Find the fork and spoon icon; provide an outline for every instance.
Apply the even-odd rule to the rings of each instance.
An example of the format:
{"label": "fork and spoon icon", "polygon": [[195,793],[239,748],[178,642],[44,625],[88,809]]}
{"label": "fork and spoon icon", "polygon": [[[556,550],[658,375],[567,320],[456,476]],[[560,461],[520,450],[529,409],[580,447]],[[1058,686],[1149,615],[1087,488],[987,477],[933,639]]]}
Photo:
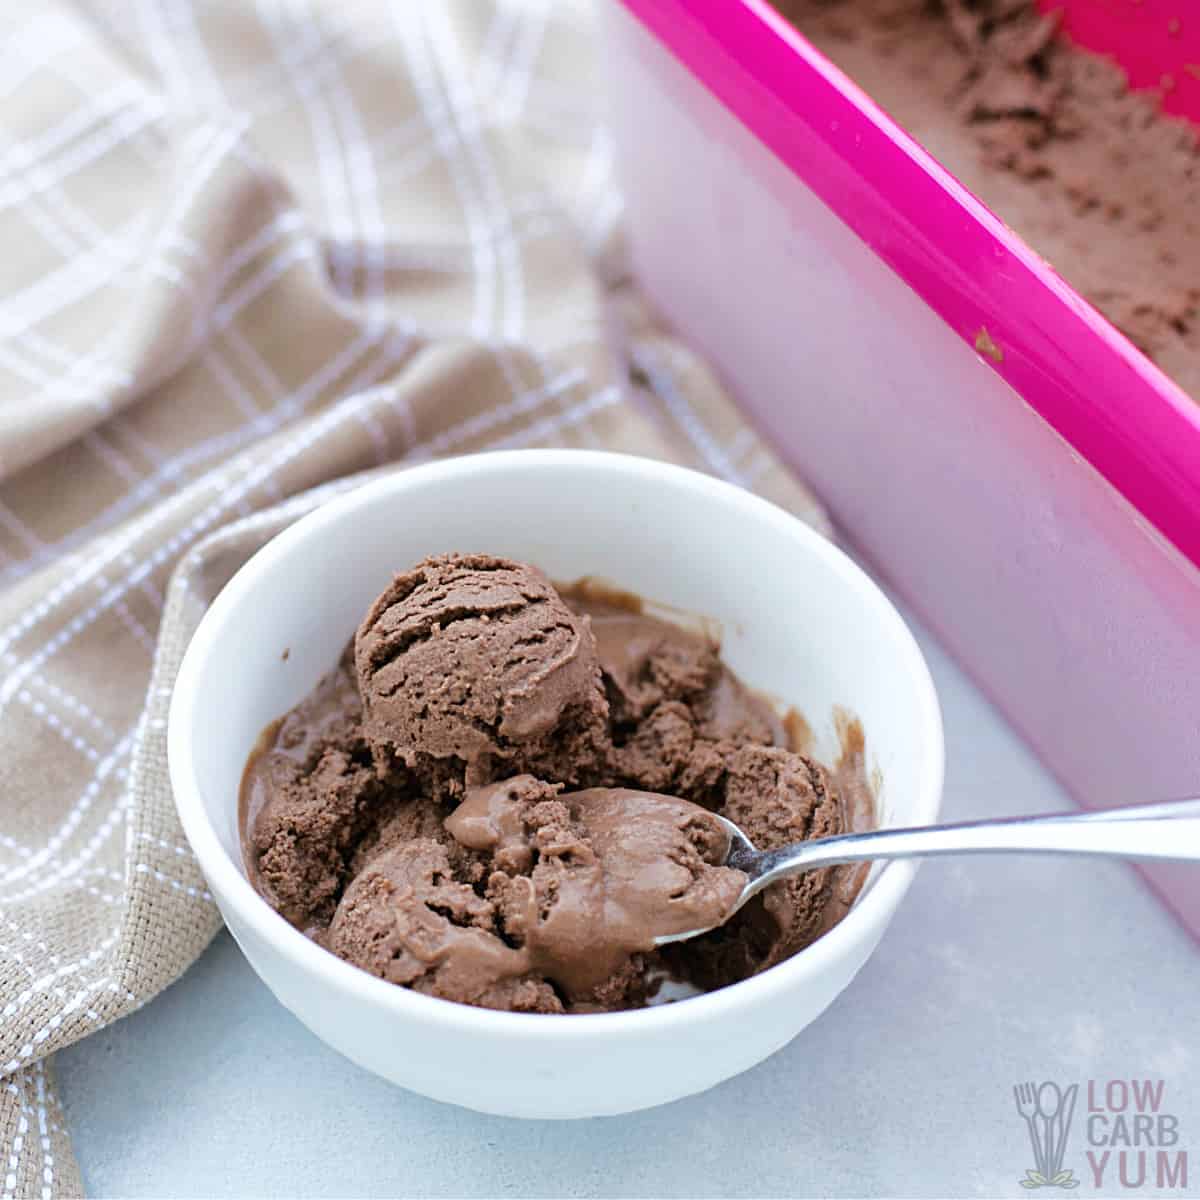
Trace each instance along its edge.
{"label": "fork and spoon icon", "polygon": [[1072,1119],[1078,1085],[1072,1085],[1064,1091],[1054,1082],[1045,1082],[1039,1085],[1030,1082],[1014,1085],[1014,1096],[1019,1114],[1026,1122],[1036,1167],[1036,1171],[1028,1171],[1021,1183],[1028,1188],[1051,1186],[1070,1188],[1078,1186],[1079,1181],[1073,1178],[1073,1172],[1062,1170],[1066,1139]]}

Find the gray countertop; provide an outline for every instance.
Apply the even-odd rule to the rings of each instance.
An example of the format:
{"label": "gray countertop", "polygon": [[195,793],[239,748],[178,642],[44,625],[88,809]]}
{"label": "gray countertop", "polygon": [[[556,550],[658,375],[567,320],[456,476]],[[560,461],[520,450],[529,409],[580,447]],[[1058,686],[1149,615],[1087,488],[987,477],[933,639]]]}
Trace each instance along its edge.
{"label": "gray countertop", "polygon": [[[526,1122],[474,1114],[408,1094],[360,1070],[325,1047],[276,1002],[224,933],[185,977],[138,1013],[57,1056],[61,1092],[86,1186],[92,1196],[565,1196],[1064,1196],[1065,1190],[1024,1191],[1017,1182],[1033,1163],[1027,1131],[1014,1106],[1013,1083],[1048,1080],[1081,1085],[1064,1163],[1082,1182],[1075,1195],[1200,1195],[1200,952],[1126,866],[1116,863],[1007,857],[926,864],[877,953],[834,1007],[769,1061],[708,1093],[648,1112],[581,1122]],[[1067,797],[930,637],[922,637],[945,709],[948,749],[947,820],[1069,808]],[[1178,1149],[1190,1151],[1188,1187],[1130,1189],[1119,1179],[1120,1146],[1112,1148],[1100,1189],[1088,1164],[1088,1081],[1100,1098],[1109,1079],[1163,1081],[1160,1112],[1178,1118]],[[1137,1148],[1125,1150],[1127,1178],[1137,1180]],[[1158,1148],[1144,1148],[1152,1185]]]}

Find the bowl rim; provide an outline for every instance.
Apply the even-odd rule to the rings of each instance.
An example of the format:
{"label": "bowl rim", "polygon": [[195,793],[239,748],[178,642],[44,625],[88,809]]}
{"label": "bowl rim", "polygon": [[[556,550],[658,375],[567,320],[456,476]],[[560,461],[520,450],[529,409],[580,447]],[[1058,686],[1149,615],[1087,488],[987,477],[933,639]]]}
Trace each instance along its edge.
{"label": "bowl rim", "polygon": [[453,457],[402,468],[336,496],[287,526],[256,551],[223,587],[201,619],[187,647],[172,690],[167,731],[169,777],[182,827],[213,893],[248,928],[301,971],[314,975],[331,988],[404,1018],[469,1032],[564,1041],[620,1030],[647,1034],[763,1001],[822,971],[887,923],[915,875],[915,861],[886,863],[869,889],[838,924],[810,946],[757,976],[677,1003],[614,1012],[561,1015],[495,1011],[422,994],[377,978],[333,955],[293,927],[258,894],[220,840],[207,813],[196,775],[190,736],[198,706],[198,681],[203,664],[259,576],[295,554],[316,532],[351,519],[358,509],[421,487],[450,485],[468,473],[572,467],[599,469],[692,490],[739,509],[747,520],[765,521],[801,544],[836,576],[863,592],[906,662],[925,740],[916,812],[925,823],[937,820],[944,778],[944,732],[936,690],[925,659],[909,627],[876,583],[833,542],[782,508],[742,488],[697,471],[653,459],[604,451],[565,449],[521,449]]}

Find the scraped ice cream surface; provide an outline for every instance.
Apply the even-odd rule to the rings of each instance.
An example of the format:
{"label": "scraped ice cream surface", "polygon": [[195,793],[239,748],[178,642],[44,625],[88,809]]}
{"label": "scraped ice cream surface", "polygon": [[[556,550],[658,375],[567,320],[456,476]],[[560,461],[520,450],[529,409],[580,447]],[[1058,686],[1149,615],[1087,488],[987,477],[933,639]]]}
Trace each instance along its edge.
{"label": "scraped ice cream surface", "polygon": [[[778,10],[1194,398],[1200,401],[1200,139],[1194,124],[1162,114],[1152,93],[1131,92],[1118,65],[1078,47],[1059,34],[1060,12],[1045,11],[1032,0],[771,0]],[[1195,5],[1179,4],[1179,17],[1186,23]],[[1137,0],[1126,0],[1134,21]]]}
{"label": "scraped ice cream surface", "polygon": [[[862,869],[824,869],[776,884],[730,917],[745,877],[723,865],[729,838],[714,813],[726,814],[762,849],[866,825],[872,817],[860,734],[849,738],[837,766],[827,769],[789,742],[779,715],[724,665],[715,639],[645,613],[632,597],[587,587],[557,588],[534,567],[487,555],[434,556],[399,574],[371,606],[341,660],[304,700],[264,731],[243,775],[241,806],[244,858],[254,887],[287,920],[339,957],[385,980],[439,998],[517,1012],[572,1013],[641,1007],[670,979],[707,991],[738,981],[795,954],[842,917],[862,882]],[[655,937],[711,926],[714,932],[658,950]]]}

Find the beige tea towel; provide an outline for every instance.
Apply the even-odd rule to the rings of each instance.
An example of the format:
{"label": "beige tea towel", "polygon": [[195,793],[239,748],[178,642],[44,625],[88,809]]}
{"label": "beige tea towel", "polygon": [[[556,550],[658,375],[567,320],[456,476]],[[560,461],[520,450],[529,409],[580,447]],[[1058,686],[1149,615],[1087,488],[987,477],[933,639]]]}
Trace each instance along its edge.
{"label": "beige tea towel", "polygon": [[596,108],[601,90],[590,6],[551,0],[43,0],[4,7],[0,73],[0,687],[0,1197],[75,1195],[81,1187],[49,1068],[53,1051],[134,1010],[179,976],[210,940],[220,921],[175,817],[165,766],[164,727],[172,680],[189,635],[214,592],[264,539],[355,477],[441,455],[532,445],[607,447],[671,458],[756,489],[820,524],[821,513],[744,425],[701,363],[655,327],[625,280],[612,146]]}

